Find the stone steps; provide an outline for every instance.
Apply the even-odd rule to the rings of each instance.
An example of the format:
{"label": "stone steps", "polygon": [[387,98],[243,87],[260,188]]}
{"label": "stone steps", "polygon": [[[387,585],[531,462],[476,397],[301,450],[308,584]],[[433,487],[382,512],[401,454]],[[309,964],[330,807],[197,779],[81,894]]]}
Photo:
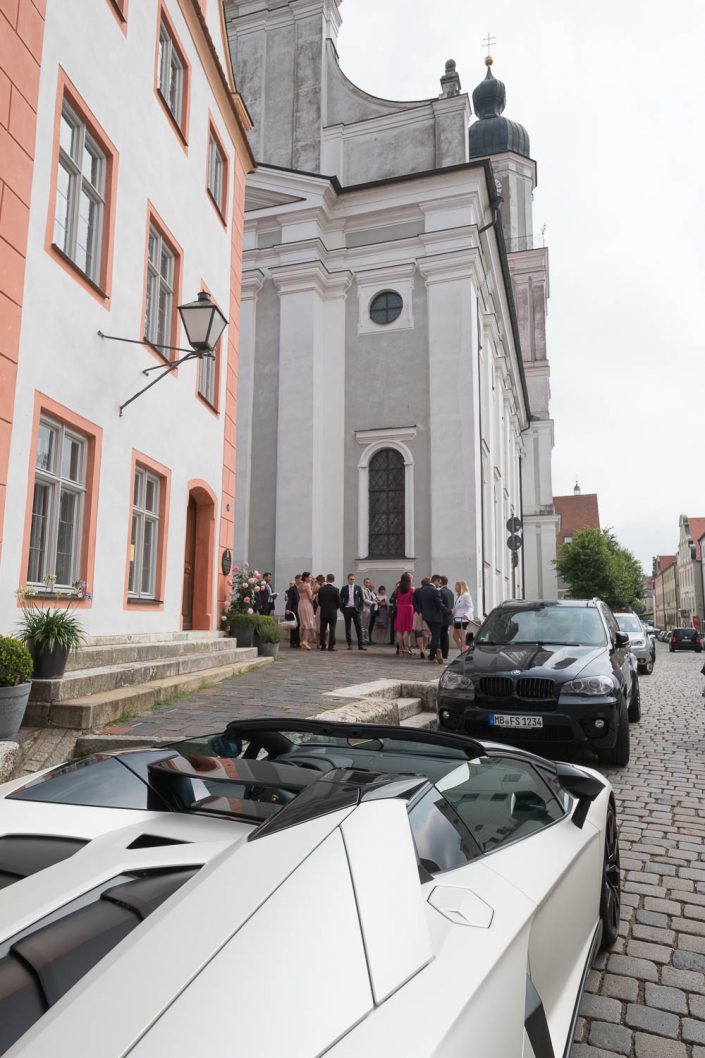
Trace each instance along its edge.
{"label": "stone steps", "polygon": [[73,672],[100,667],[205,653],[218,653],[229,650],[237,644],[235,640],[216,633],[182,640],[168,638],[159,640],[101,643],[97,642],[86,645],[69,655],[66,666],[66,672]]}
{"label": "stone steps", "polygon": [[437,730],[437,716],[435,713],[424,711],[423,710],[400,721],[400,727],[418,730]]}
{"label": "stone steps", "polygon": [[134,661],[89,667],[68,672],[60,679],[34,680],[30,694],[30,703],[53,703],[152,682],[174,676],[179,676],[252,659],[257,657],[257,648],[237,648],[233,639],[224,640],[226,646],[217,650],[163,657],[157,657],[142,661]]}
{"label": "stone steps", "polygon": [[256,649],[239,649],[238,658],[224,665],[203,668],[184,674],[174,674],[144,682],[86,694],[76,698],[44,702],[29,702],[24,721],[25,725],[32,726],[87,730],[106,725],[122,717],[128,717],[150,712],[175,694],[188,694],[200,690],[204,684],[212,685],[237,675],[273,663],[271,658],[258,658]]}
{"label": "stone steps", "polygon": [[399,712],[399,720],[401,722],[416,715],[422,711],[422,704],[420,698],[407,698],[402,697],[395,699]]}

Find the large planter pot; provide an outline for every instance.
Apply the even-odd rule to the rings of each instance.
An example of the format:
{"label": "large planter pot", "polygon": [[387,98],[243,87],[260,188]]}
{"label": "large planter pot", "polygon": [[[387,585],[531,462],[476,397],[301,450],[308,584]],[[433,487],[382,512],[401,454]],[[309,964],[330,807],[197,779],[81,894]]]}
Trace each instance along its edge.
{"label": "large planter pot", "polygon": [[33,679],[55,679],[63,677],[69,652],[65,647],[57,646],[51,651],[41,650],[35,646],[34,641],[30,640],[26,643],[34,660]]}
{"label": "large planter pot", "polygon": [[230,626],[230,632],[231,636],[235,637],[237,641],[237,645],[241,647],[252,647],[254,644],[255,630],[255,626],[250,623],[237,624],[233,622]]}
{"label": "large planter pot", "polygon": [[24,715],[32,685],[30,680],[19,685],[7,687],[0,687],[0,740],[12,739],[18,732]]}
{"label": "large planter pot", "polygon": [[277,658],[280,644],[278,643],[260,643],[258,645],[258,656]]}

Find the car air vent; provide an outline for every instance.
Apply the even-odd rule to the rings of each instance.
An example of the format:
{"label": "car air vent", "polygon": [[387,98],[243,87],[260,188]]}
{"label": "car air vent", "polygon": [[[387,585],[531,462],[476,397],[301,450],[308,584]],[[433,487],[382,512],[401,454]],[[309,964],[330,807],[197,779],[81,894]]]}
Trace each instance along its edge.
{"label": "car air vent", "polygon": [[555,689],[554,681],[549,679],[529,678],[523,678],[518,680],[516,687],[516,692],[519,698],[538,700],[553,700]]}
{"label": "car air vent", "polygon": [[0,1055],[8,1049],[53,1005],[144,919],[196,873],[198,867],[164,872],[151,872],[103,891],[100,898],[20,937],[10,947],[9,954],[0,960]]}
{"label": "car air vent", "polygon": [[70,857],[80,850],[87,842],[83,840],[41,835],[11,835],[0,838],[0,890],[22,879],[45,869]]}
{"label": "car air vent", "polygon": [[188,842],[158,835],[142,834],[127,846],[128,849],[139,849],[173,845],[187,844]]}
{"label": "car air vent", "polygon": [[480,679],[478,683],[478,689],[481,695],[488,697],[499,699],[511,698],[513,691],[513,681],[507,677],[500,677],[488,676]]}

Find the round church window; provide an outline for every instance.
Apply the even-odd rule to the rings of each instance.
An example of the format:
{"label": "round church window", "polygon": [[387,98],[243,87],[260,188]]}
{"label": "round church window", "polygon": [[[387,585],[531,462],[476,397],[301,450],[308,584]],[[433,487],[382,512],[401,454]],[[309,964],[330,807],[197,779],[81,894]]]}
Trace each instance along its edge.
{"label": "round church window", "polygon": [[383,325],[391,323],[398,319],[401,314],[403,306],[403,298],[395,291],[388,290],[377,294],[372,300],[370,304],[370,318],[377,324]]}

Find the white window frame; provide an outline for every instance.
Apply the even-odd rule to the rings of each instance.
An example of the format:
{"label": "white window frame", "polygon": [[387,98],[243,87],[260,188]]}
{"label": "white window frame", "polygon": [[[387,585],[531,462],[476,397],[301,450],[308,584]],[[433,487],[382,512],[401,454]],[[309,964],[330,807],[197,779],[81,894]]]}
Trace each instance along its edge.
{"label": "white window frame", "polygon": [[[166,106],[180,129],[182,128],[185,70],[184,63],[170,31],[163,18],[160,24],[159,47],[159,75],[158,86],[159,92]],[[172,106],[172,77],[176,80],[174,102]]]}
{"label": "white window frame", "polygon": [[[105,200],[105,184],[107,164],[106,154],[98,144],[86,124],[68,103],[63,102],[60,122],[66,121],[72,129],[72,144],[69,152],[60,142],[58,169],[56,175],[57,182],[53,237],[54,244],[93,282],[98,283],[101,271]],[[86,268],[79,262],[78,239],[81,197],[85,194],[95,208],[95,221],[89,229]],[[62,201],[58,186],[59,175],[62,168],[68,176],[68,189],[66,215],[66,224],[63,230],[63,239],[57,222]],[[83,152],[87,148],[98,160],[98,174],[95,185],[82,171]]]}
{"label": "white window frame", "polygon": [[[365,560],[369,558],[369,467],[371,459],[379,450],[387,448],[395,449],[401,453],[404,460],[405,474],[405,554],[395,557],[405,561],[415,559],[414,522],[414,461],[412,453],[405,442],[416,437],[416,427],[358,431],[355,436],[358,444],[365,446],[358,462],[358,560]],[[395,558],[374,561],[381,563],[386,568],[395,564]]]}
{"label": "white window frame", "polygon": [[217,376],[216,378],[217,356],[217,349],[210,353],[207,352],[199,359],[199,365],[198,393],[212,408],[216,409]]}
{"label": "white window frame", "polygon": [[[393,331],[414,329],[413,298],[414,277],[416,266],[415,262],[357,272],[356,277],[358,296],[358,336],[367,335],[387,335]],[[370,316],[370,308],[377,294],[393,291],[402,298],[402,310],[398,318],[386,324],[376,323]]]}
{"label": "white window frame", "polygon": [[[133,490],[132,514],[130,524],[130,559],[128,573],[128,597],[132,599],[145,599],[154,600],[157,586],[156,580],[161,528],[159,515],[161,494],[161,477],[139,465],[135,469],[135,473],[132,485]],[[148,589],[142,591],[145,527],[149,522],[153,527],[153,543],[150,566],[148,570]],[[146,507],[147,483],[153,484],[155,500],[153,510]],[[133,543],[133,527],[136,522],[135,538]]]}
{"label": "white window frame", "polygon": [[[54,588],[60,590],[71,590],[80,577],[85,504],[88,439],[60,422],[41,415],[40,426],[51,430],[54,440],[51,459],[47,467],[41,467],[35,462],[33,492],[38,484],[49,489],[48,514],[38,568],[32,571],[33,550],[32,545],[34,514],[34,502],[30,524],[30,546],[27,570],[27,583],[41,587],[45,586],[45,578],[56,574],[60,506],[62,493],[68,493],[76,497],[76,508],[71,545],[71,566],[68,578],[55,581]],[[64,476],[62,470],[62,454],[65,441],[73,441],[79,445],[79,462],[78,481]]]}
{"label": "white window frame", "polygon": [[208,164],[208,191],[222,216],[225,212],[225,184],[227,169],[227,160],[211,128],[209,135]]}
{"label": "white window frame", "polygon": [[[162,347],[172,346],[173,328],[173,312],[175,277],[177,255],[155,225],[150,223],[147,254],[147,285],[144,328],[144,336],[167,360],[171,359],[168,349],[162,353]],[[159,326],[159,304],[163,291],[167,299],[168,310],[164,315],[165,334],[161,332]],[[164,276],[161,271],[161,258],[164,251],[169,258],[168,275]],[[154,239],[154,258],[150,253],[152,238]]]}

